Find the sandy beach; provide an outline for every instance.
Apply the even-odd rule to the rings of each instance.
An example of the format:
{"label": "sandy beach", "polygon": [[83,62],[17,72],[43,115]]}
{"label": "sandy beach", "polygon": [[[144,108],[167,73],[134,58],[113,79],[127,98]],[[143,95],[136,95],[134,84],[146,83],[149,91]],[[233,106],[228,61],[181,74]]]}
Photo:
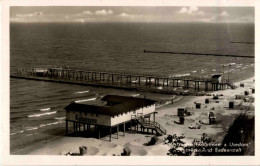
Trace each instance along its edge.
{"label": "sandy beach", "polygon": [[[214,139],[216,143],[221,143],[228,130],[229,127],[237,116],[246,111],[237,108],[231,109],[228,108],[229,101],[235,101],[235,105],[241,104],[242,100],[235,100],[235,95],[243,95],[245,91],[249,91],[249,96],[253,96],[251,88],[254,88],[254,77],[235,83],[238,88],[234,89],[229,89],[221,91],[216,91],[208,95],[210,96],[188,96],[179,101],[162,106],[156,109],[157,113],[156,120],[167,130],[167,134],[185,135],[184,141],[188,144],[191,144],[194,139],[200,139],[203,133],[205,133],[210,137]],[[148,142],[153,135],[149,134],[126,132],[125,137],[121,131],[119,134],[119,139],[116,138],[116,134],[112,135],[112,141],[109,143],[109,137],[107,136],[100,139],[66,136],[56,136],[50,139],[45,139],[41,141],[16,150],[13,154],[44,155],[63,155],[69,152],[75,153],[79,153],[79,146],[87,146],[87,155],[109,156],[116,155],[120,155],[122,152],[124,147],[129,147],[131,150],[131,156],[166,156],[170,147],[166,144],[162,143],[166,135],[159,137],[159,141],[154,145],[150,146],[144,146],[143,144]],[[182,125],[176,123],[173,121],[179,121],[179,117],[177,115],[177,109],[181,107],[188,108],[192,115],[185,117],[185,123]],[[216,124],[208,125],[208,112],[214,112],[216,119]],[[201,125],[201,129],[189,129],[190,124],[194,125]],[[195,102],[201,102],[201,109],[195,109]],[[218,94],[220,99],[213,100],[213,94]],[[209,104],[205,104],[205,99],[210,97],[211,101]],[[64,124],[59,124],[59,128],[65,128]],[[239,87],[240,83],[244,83],[245,87]],[[199,120],[203,122],[203,124],[199,124]],[[243,103],[243,105],[247,105],[249,103]],[[249,112],[254,115],[253,111]]]}

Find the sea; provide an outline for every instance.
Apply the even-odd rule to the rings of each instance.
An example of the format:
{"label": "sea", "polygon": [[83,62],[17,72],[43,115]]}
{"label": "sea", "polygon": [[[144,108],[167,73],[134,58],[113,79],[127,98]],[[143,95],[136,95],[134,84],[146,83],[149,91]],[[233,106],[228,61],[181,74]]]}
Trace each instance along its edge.
{"label": "sea", "polygon": [[[254,56],[254,24],[236,23],[229,24],[219,23],[10,23],[10,73],[15,73],[17,68],[22,67],[26,68],[35,67],[55,67],[66,66],[70,68],[89,70],[121,72],[127,73],[172,76],[191,75],[202,76],[219,73],[229,73],[235,79],[245,76],[245,73],[254,72],[254,58],[221,57],[204,55],[165,54],[155,53],[144,53],[144,50],[155,51],[189,52],[194,53],[219,54],[226,54]],[[24,140],[27,144],[40,139],[42,135],[51,137],[59,135],[65,134],[65,113],[64,108],[70,103],[74,101],[87,103],[99,99],[108,94],[116,94],[142,97],[147,94],[138,92],[65,84],[10,78],[10,131],[11,151],[22,145],[19,141]],[[167,96],[159,94],[150,94],[151,98],[161,101],[177,97],[175,96]],[[63,126],[59,131],[55,130],[58,126]],[[233,64],[224,69],[223,65]]]}

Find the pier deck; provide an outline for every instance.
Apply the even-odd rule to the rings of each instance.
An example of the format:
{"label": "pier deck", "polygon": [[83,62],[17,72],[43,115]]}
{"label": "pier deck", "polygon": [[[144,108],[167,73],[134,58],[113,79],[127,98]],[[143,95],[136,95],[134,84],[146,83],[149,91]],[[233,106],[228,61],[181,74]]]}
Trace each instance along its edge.
{"label": "pier deck", "polygon": [[57,68],[41,69],[41,70],[33,68],[27,69],[23,68],[19,68],[16,73],[10,75],[11,78],[26,79],[30,80],[45,81],[61,83],[74,84],[101,87],[122,89],[139,91],[157,93],[173,94],[182,95],[202,95],[207,93],[205,91],[221,90],[226,89],[232,85],[231,83],[224,80],[216,85],[210,78],[192,77],[188,76],[182,77],[168,77],[145,75],[137,75],[133,74],[108,72],[89,71],[70,69]]}

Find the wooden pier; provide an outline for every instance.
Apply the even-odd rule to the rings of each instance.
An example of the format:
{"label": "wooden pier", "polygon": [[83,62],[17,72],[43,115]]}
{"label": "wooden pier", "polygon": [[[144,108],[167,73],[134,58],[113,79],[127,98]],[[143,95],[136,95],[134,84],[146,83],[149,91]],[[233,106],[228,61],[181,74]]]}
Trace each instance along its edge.
{"label": "wooden pier", "polygon": [[33,68],[19,68],[15,73],[11,74],[11,78],[27,79],[32,80],[45,81],[63,83],[93,86],[112,88],[141,91],[159,93],[186,95],[191,95],[206,94],[205,90],[206,91],[210,91],[223,90],[229,88],[233,88],[233,84],[224,80],[220,82],[213,82],[211,78],[193,77],[189,76],[181,77],[168,77],[145,75],[139,75],[124,73],[105,72],[95,71],[75,70],[77,69],[57,68],[41,69]]}

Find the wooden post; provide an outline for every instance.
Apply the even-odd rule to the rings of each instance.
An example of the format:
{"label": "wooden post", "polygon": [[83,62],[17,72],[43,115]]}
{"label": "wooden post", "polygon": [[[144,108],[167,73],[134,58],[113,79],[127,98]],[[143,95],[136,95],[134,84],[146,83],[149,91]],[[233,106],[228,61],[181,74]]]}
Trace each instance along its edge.
{"label": "wooden post", "polygon": [[66,119],[66,135],[68,135],[68,121]]}
{"label": "wooden post", "polygon": [[132,131],[132,121],[130,121],[130,131]]}
{"label": "wooden post", "polygon": [[111,138],[112,131],[112,127],[110,127],[110,140],[109,140],[111,143],[111,139],[112,137]]}
{"label": "wooden post", "polygon": [[100,139],[100,126],[98,126],[98,139]]}
{"label": "wooden post", "polygon": [[119,125],[117,125],[117,139],[119,139]]}
{"label": "wooden post", "polygon": [[73,129],[75,135],[75,122],[73,122]]}
{"label": "wooden post", "polygon": [[125,122],[123,125],[123,136],[125,136]]}
{"label": "wooden post", "polygon": [[76,121],[75,123],[75,128],[76,134],[77,136],[78,125]]}

